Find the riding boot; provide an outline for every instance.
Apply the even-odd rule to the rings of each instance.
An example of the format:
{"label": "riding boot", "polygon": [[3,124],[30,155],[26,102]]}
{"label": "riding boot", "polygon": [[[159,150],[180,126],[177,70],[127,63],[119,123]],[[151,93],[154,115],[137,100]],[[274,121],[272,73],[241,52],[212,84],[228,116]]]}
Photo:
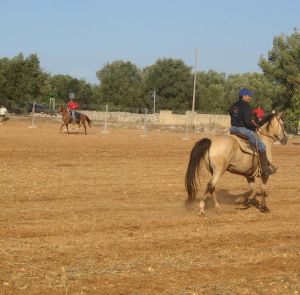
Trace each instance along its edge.
{"label": "riding boot", "polygon": [[273,169],[272,171],[269,167],[269,162],[267,158],[266,151],[262,152],[260,151],[258,152],[261,166],[262,173],[262,177],[267,177],[275,173]]}

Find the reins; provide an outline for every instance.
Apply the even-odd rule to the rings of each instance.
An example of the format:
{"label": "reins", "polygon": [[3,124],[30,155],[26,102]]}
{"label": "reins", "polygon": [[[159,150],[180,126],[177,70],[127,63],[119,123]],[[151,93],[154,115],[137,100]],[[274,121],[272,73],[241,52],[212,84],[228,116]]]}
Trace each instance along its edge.
{"label": "reins", "polygon": [[259,133],[264,136],[271,138],[274,142],[277,140],[275,139],[271,136],[267,134],[264,132],[263,131],[260,127],[257,131],[257,133]]}

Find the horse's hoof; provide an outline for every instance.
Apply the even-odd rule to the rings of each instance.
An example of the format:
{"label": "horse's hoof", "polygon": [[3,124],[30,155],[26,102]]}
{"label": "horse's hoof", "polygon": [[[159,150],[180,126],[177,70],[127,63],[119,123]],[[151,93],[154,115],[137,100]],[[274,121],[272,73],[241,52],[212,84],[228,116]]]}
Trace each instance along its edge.
{"label": "horse's hoof", "polygon": [[221,214],[225,212],[224,211],[221,207],[215,207],[215,211],[217,214]]}
{"label": "horse's hoof", "polygon": [[201,211],[198,213],[199,218],[200,217],[204,217],[205,216],[205,212]]}
{"label": "horse's hoof", "polygon": [[248,208],[250,207],[252,203],[252,199],[248,200],[250,199],[246,200],[241,204],[245,207]]}
{"label": "horse's hoof", "polygon": [[260,212],[265,213],[269,213],[270,211],[270,209],[268,207],[264,206],[260,206],[259,208]]}
{"label": "horse's hoof", "polygon": [[237,204],[243,204],[247,201],[244,197],[240,197],[236,199],[235,202]]}
{"label": "horse's hoof", "polygon": [[[236,209],[240,210],[244,210],[248,209],[255,203],[255,199],[250,199],[242,197],[241,197],[235,201],[239,205]],[[236,201],[238,200],[239,202]]]}

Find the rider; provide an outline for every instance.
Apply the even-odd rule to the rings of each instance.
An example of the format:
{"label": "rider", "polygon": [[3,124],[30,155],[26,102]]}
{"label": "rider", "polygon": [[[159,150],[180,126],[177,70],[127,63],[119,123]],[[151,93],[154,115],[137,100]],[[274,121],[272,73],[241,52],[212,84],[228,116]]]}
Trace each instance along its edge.
{"label": "rider", "polygon": [[239,101],[235,102],[230,108],[229,112],[231,119],[231,124],[230,133],[233,134],[237,133],[245,136],[248,138],[249,142],[256,146],[257,146],[262,172],[262,177],[267,177],[276,172],[269,169],[269,162],[267,158],[265,145],[255,132],[259,127],[256,123],[252,118],[251,109],[249,103],[253,97],[253,93],[246,88],[244,88],[239,91]]}
{"label": "rider", "polygon": [[75,115],[77,108],[78,110],[79,105],[76,102],[75,103],[71,97],[70,100],[67,106],[70,112],[71,112],[72,120],[73,118],[73,123],[77,122],[76,121],[76,115]]}
{"label": "rider", "polygon": [[263,108],[259,105],[257,105],[257,107],[252,110],[252,114],[254,115],[256,119],[255,122],[259,125],[261,125],[263,122],[264,115],[265,113]]}

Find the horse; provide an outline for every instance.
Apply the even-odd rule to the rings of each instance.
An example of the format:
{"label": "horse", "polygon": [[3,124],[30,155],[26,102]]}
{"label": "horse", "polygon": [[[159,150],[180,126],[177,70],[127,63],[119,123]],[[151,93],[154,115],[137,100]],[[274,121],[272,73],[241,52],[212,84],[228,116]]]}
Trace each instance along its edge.
{"label": "horse", "polygon": [[[58,112],[62,114],[62,118],[63,122],[61,125],[60,132],[58,133],[61,133],[63,126],[66,126],[67,130],[68,134],[69,133],[68,126],[68,124],[73,122],[73,119],[68,110],[62,106],[60,106],[58,110]],[[88,123],[89,127],[91,127],[91,121],[88,116],[79,112],[76,112],[76,122],[74,123],[77,123],[79,128],[82,124],[83,125],[85,132],[86,136],[87,135],[86,128],[86,120]]]}
{"label": "horse", "polygon": [[[190,158],[185,177],[185,184],[188,195],[187,203],[194,200],[198,193],[198,189],[197,182],[200,170],[204,165],[210,176],[210,178],[204,190],[204,194],[200,196],[199,215],[200,216],[205,214],[205,202],[208,197],[212,197],[216,210],[221,210],[215,191],[216,184],[222,175],[227,171],[233,174],[241,175],[245,177],[248,183],[250,189],[248,197],[243,198],[243,204],[248,208],[254,201],[258,192],[255,189],[255,178],[260,176],[261,192],[260,190],[261,199],[258,206],[261,212],[265,212],[269,211],[266,205],[265,199],[267,196],[266,186],[268,177],[261,177],[261,172],[259,158],[255,147],[253,147],[253,152],[245,152],[240,148],[239,139],[232,135],[215,135],[210,138],[204,138],[196,142],[190,154]],[[265,116],[263,125],[258,129],[257,134],[266,146],[266,150],[269,162],[272,163],[272,159],[271,148],[272,142],[278,141],[284,146],[288,141],[284,128],[284,123],[282,117],[282,113],[277,114],[272,114]]]}

